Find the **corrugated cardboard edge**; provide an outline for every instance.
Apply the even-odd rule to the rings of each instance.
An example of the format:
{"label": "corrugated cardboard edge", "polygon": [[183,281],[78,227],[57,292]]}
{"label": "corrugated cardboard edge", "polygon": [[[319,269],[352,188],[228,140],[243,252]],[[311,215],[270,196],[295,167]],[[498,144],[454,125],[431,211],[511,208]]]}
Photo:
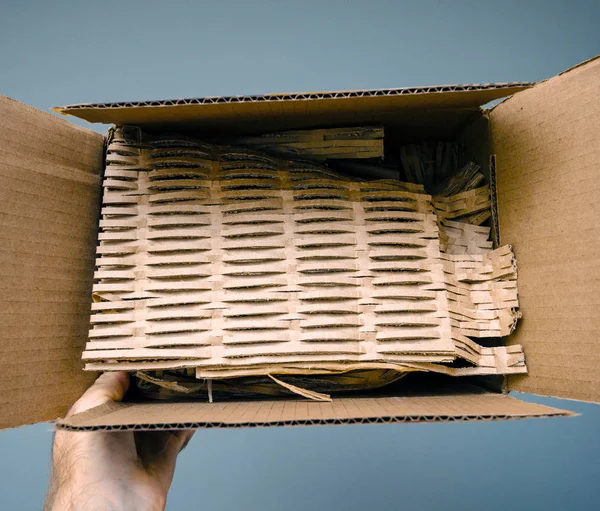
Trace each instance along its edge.
{"label": "corrugated cardboard edge", "polygon": [[[539,82],[531,82],[531,87],[541,84],[558,77],[562,76],[571,72],[596,60],[600,59],[600,54],[597,55],[579,63],[551,77],[545,79]],[[513,94],[503,99],[497,104],[486,110],[488,115],[492,112],[497,108],[513,98]]]}
{"label": "corrugated cardboard edge", "polygon": [[[2,95],[3,99],[16,104],[24,110],[28,110],[30,115],[34,116],[39,115],[43,117],[48,117],[53,119],[57,119],[59,123],[64,123],[63,126],[68,126],[74,130],[77,131],[94,136],[104,137],[103,135],[94,130],[93,130],[74,124],[68,120],[64,119],[59,116],[49,112],[20,101],[11,97]],[[50,107],[49,109],[51,112],[60,113],[56,108]]]}
{"label": "corrugated cardboard edge", "polygon": [[[251,419],[247,409],[251,407],[247,402],[209,403],[147,403],[143,404],[110,402],[77,415],[58,420],[56,429],[70,431],[126,431],[223,428],[267,427],[321,425],[380,424],[437,422],[465,422],[575,416],[573,412],[527,402],[501,394],[484,393],[462,397],[468,399],[479,399],[482,403],[461,413],[459,403],[454,403],[456,396],[449,396],[448,403],[429,397],[428,411],[417,413],[402,413],[399,408],[407,408],[405,398],[384,398],[389,404],[383,407],[384,413],[378,414],[374,410],[383,410],[377,398],[349,399],[334,399],[333,403],[311,402],[300,400],[265,401],[254,402],[255,407],[265,406],[267,419]],[[202,420],[156,420],[161,414],[169,416],[169,410],[175,411],[177,407],[189,407],[188,416],[202,415]],[[140,415],[144,415],[148,408],[155,408],[148,414],[155,422],[137,421]],[[271,413],[278,405],[282,413]]]}
{"label": "corrugated cardboard edge", "polygon": [[502,89],[525,89],[533,86],[536,82],[508,82],[504,83],[480,84],[463,84],[380,89],[331,91],[321,92],[287,93],[277,93],[257,95],[212,96],[197,98],[185,98],[165,100],[97,103],[83,103],[51,108],[54,111],[66,115],[71,115],[74,111],[84,109],[110,109],[165,106],[191,105],[225,103],[272,102],[308,100],[353,98],[383,96],[393,96],[456,92],[476,91]]}
{"label": "corrugated cardboard edge", "polygon": [[491,154],[489,158],[490,189],[491,203],[491,217],[492,225],[491,234],[494,248],[497,248],[501,246],[501,242],[499,226],[499,217],[498,206],[497,187],[496,164],[496,158],[495,154]]}
{"label": "corrugated cardboard edge", "polygon": [[582,66],[584,66],[593,61],[596,60],[600,59],[600,54],[597,55],[586,60],[581,62],[581,63],[575,65],[562,72],[555,76],[560,76],[570,72],[571,71],[578,68]]}
{"label": "corrugated cardboard edge", "polygon": [[563,413],[557,413],[521,416],[500,415],[480,416],[459,416],[461,417],[426,415],[418,416],[386,417],[343,419],[292,420],[263,423],[220,423],[198,422],[162,424],[113,425],[105,426],[75,426],[63,423],[56,423],[56,430],[78,432],[101,431],[147,431],[170,430],[207,429],[220,428],[218,429],[283,427],[308,426],[356,425],[379,424],[422,423],[475,422],[484,422],[541,418],[571,417],[579,414],[567,411]]}

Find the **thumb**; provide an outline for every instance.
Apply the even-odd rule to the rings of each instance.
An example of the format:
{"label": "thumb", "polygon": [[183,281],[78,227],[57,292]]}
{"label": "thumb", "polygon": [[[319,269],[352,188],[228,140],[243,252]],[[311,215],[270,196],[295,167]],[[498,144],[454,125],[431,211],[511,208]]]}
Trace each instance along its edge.
{"label": "thumb", "polygon": [[107,372],[100,375],[94,383],[71,408],[67,414],[67,416],[73,415],[90,409],[110,401],[121,401],[129,386],[129,374],[126,372]]}

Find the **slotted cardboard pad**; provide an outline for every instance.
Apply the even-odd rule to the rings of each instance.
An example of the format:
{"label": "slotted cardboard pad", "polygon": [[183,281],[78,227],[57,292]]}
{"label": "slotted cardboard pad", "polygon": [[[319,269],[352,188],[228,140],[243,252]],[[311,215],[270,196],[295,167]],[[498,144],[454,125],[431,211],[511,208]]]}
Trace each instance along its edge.
{"label": "slotted cardboard pad", "polygon": [[[313,162],[280,160],[244,149],[212,146],[191,138],[170,136],[148,137],[133,127],[117,130],[108,150],[99,246],[90,341],[83,356],[88,369],[151,369],[199,367],[198,377],[213,377],[218,369],[236,369],[238,374],[265,366],[307,364],[316,370],[330,363],[399,362],[450,362],[459,354],[492,372],[525,371],[522,354],[482,349],[466,337],[497,337],[509,334],[517,320],[516,269],[510,246],[478,255],[442,254],[437,221],[490,207],[487,192],[476,189],[436,201],[423,192],[422,186],[390,180],[356,182],[343,177]],[[483,235],[482,228],[468,225],[468,231]],[[452,222],[448,222],[449,237],[453,236]]]}

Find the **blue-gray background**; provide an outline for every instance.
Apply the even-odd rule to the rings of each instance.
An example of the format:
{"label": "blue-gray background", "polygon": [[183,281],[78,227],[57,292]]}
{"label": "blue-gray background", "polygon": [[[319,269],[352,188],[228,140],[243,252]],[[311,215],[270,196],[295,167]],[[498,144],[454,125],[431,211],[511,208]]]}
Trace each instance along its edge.
{"label": "blue-gray background", "polygon": [[[52,1],[0,0],[0,92],[42,109],[70,103],[334,89],[378,88],[457,83],[542,80],[600,52],[600,3],[596,0],[498,1],[311,1],[260,0],[252,1]],[[488,423],[399,425],[208,431],[199,432],[180,458],[167,509],[327,510],[404,509],[416,510],[599,509],[600,406],[528,396],[524,398],[581,412],[577,418]],[[51,425],[43,424],[0,432],[0,486],[5,510],[40,509],[49,472]]]}

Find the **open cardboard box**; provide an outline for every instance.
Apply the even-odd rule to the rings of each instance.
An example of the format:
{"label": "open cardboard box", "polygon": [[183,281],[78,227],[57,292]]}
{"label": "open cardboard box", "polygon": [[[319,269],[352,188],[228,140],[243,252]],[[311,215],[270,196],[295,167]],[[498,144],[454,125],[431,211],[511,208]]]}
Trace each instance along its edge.
{"label": "open cardboard box", "polygon": [[[248,426],[499,419],[565,415],[570,413],[506,396],[508,390],[600,402],[600,280],[600,223],[598,173],[600,162],[600,57],[541,83],[462,85],[384,90],[212,98],[68,106],[56,111],[95,122],[137,125],[150,132],[169,130],[196,134],[251,134],[293,129],[379,124],[400,143],[432,139],[458,140],[466,147],[467,156],[480,164],[497,193],[493,232],[496,243],[513,245],[519,266],[519,290],[523,320],[507,342],[524,345],[529,375],[510,377],[505,381],[417,376],[379,393],[334,399],[333,403],[316,403],[296,399],[206,403],[125,402],[106,405],[58,422],[60,428],[78,430]],[[5,97],[0,97],[0,348],[1,428],[55,419],[63,414],[97,376],[82,370],[81,353],[87,340],[103,167],[105,137]],[[479,106],[509,95],[513,97],[486,111]]]}

